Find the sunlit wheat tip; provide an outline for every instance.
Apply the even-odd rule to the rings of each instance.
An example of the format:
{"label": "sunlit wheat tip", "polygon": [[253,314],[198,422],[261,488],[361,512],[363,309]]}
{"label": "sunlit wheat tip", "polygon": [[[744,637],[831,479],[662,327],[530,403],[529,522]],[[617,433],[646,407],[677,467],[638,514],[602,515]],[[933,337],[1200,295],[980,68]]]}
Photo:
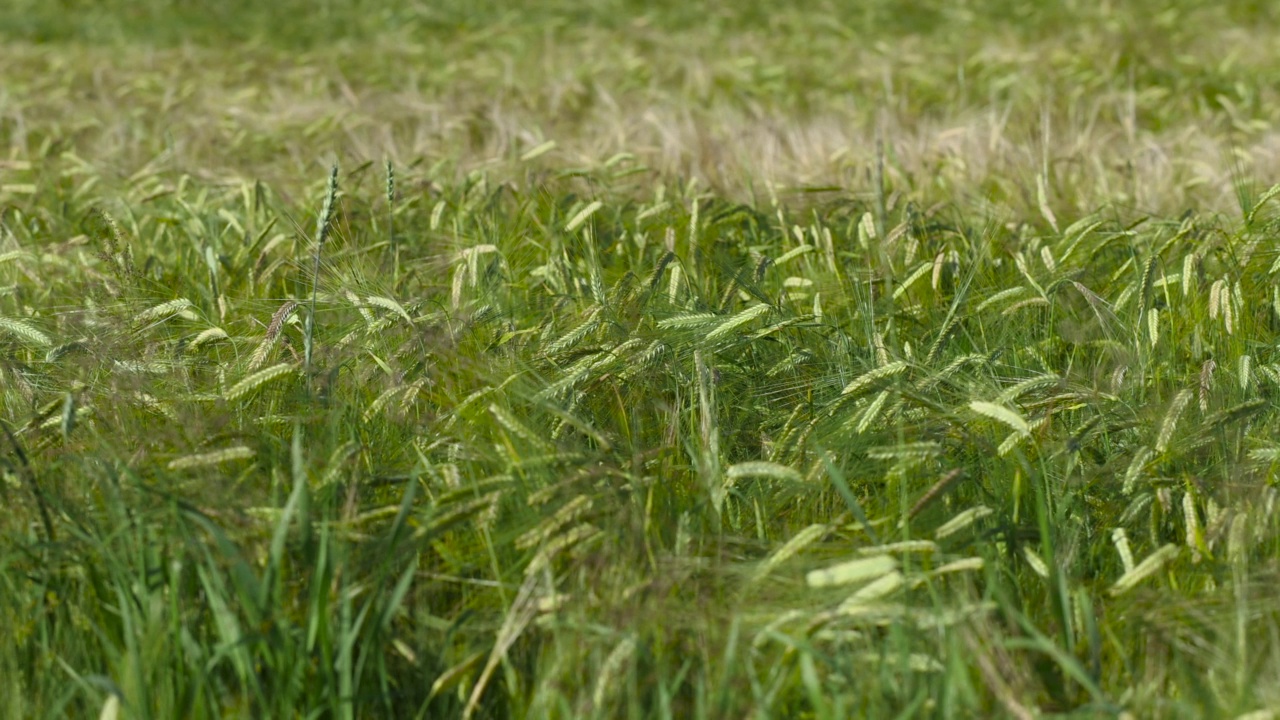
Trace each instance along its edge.
{"label": "sunlit wheat tip", "polygon": [[1199,376],[1199,406],[1202,413],[1207,413],[1209,408],[1209,394],[1212,388],[1213,380],[1213,373],[1216,368],[1216,362],[1211,358],[1203,363]]}
{"label": "sunlit wheat tip", "polygon": [[23,250],[13,250],[0,253],[0,265],[20,259],[24,259],[32,257],[29,253]]}
{"label": "sunlit wheat tip", "polygon": [[1008,408],[998,404],[982,401],[971,401],[968,407],[974,412],[1002,423],[1019,433],[1024,435],[1030,433],[1030,428],[1025,420],[1020,414]]}
{"label": "sunlit wheat tip", "polygon": [[1176,429],[1182,413],[1190,399],[1192,394],[1188,389],[1177,392],[1161,424],[1155,446],[1156,452],[1165,453]]}
{"label": "sunlit wheat tip", "polygon": [[758,650],[763,647],[776,637],[776,631],[788,624],[807,619],[812,617],[812,613],[796,609],[790,609],[772,619],[759,630],[752,639],[751,647]]}
{"label": "sunlit wheat tip", "polygon": [[1031,569],[1042,578],[1048,578],[1050,574],[1048,565],[1045,562],[1031,547],[1023,545],[1022,549],[1024,558]]}
{"label": "sunlit wheat tip", "polygon": [[223,340],[228,338],[228,334],[222,328],[215,327],[199,332],[186,347],[189,352],[208,344]]}
{"label": "sunlit wheat tip", "polygon": [[823,524],[813,524],[804,528],[775,550],[759,565],[753,574],[750,583],[758,583],[795,555],[823,537],[830,531],[830,526]]}
{"label": "sunlit wheat tip", "polygon": [[977,305],[974,312],[979,313],[991,306],[999,303],[1005,300],[1016,297],[1027,291],[1026,288],[1021,286],[1015,286],[995,293]]}
{"label": "sunlit wheat tip", "polygon": [[1057,219],[1050,205],[1048,198],[1048,189],[1045,174],[1041,173],[1036,175],[1036,186],[1037,192],[1038,208],[1043,218],[1047,221],[1049,225],[1056,232],[1060,231]]}
{"label": "sunlit wheat tip", "polygon": [[726,469],[726,476],[732,480],[755,477],[790,482],[801,482],[803,477],[800,473],[791,467],[768,461],[752,461],[735,464]]}
{"label": "sunlit wheat tip", "polygon": [[388,402],[398,394],[403,391],[402,387],[393,385],[385,390],[376,398],[371,402],[362,415],[362,418],[365,423],[369,423],[384,409]]}
{"label": "sunlit wheat tip", "polygon": [[1025,394],[1057,385],[1061,380],[1056,374],[1046,374],[1022,381],[1002,392],[998,398],[998,403],[1008,403],[1018,399]]}
{"label": "sunlit wheat tip", "polygon": [[517,548],[526,549],[539,545],[555,536],[563,528],[577,523],[593,507],[594,502],[589,496],[579,495],[560,508],[556,512],[516,539],[515,544]]}
{"label": "sunlit wheat tip", "polygon": [[937,552],[939,548],[934,542],[927,540],[907,540],[893,543],[864,547],[857,550],[858,554],[868,557],[895,553],[902,554],[912,553],[923,554],[932,554]]}
{"label": "sunlit wheat tip", "polygon": [[180,470],[217,465],[238,460],[248,459],[254,457],[255,451],[247,446],[235,446],[211,452],[187,456],[173,460],[166,466],[171,470]]}
{"label": "sunlit wheat tip", "polygon": [[890,365],[887,349],[884,340],[883,332],[878,331],[873,333],[871,339],[875,354],[877,367],[882,368]]}
{"label": "sunlit wheat tip", "polygon": [[1120,557],[1123,567],[1126,573],[1132,571],[1134,567],[1134,559],[1132,554],[1128,537],[1125,529],[1117,527],[1112,531],[1112,540]]}
{"label": "sunlit wheat tip", "polygon": [[1280,461],[1280,447],[1268,447],[1256,448],[1249,451],[1248,456],[1252,459],[1265,462],[1275,462]]}
{"label": "sunlit wheat tip", "polygon": [[668,301],[673,304],[677,302],[682,284],[683,276],[683,269],[679,264],[673,266],[669,274],[668,291]]}
{"label": "sunlit wheat tip", "polygon": [[432,209],[428,226],[430,230],[435,231],[439,229],[447,204],[445,200],[441,199],[434,205]]}
{"label": "sunlit wheat tip", "polygon": [[178,422],[178,417],[171,405],[160,400],[150,393],[138,392],[133,395],[141,404],[151,411],[161,415],[173,422]]}
{"label": "sunlit wheat tip", "polygon": [[1057,264],[1053,256],[1051,249],[1047,246],[1042,246],[1040,251],[1042,263],[1050,273],[1056,273],[1057,269]]}
{"label": "sunlit wheat tip", "polygon": [[[894,300],[899,300],[903,294],[905,294],[916,281],[928,274],[933,268],[935,264],[928,262],[924,262],[919,265],[910,275],[894,288],[893,296]],[[797,280],[802,280],[802,278],[794,278]]]}
{"label": "sunlit wheat tip", "polygon": [[848,395],[856,393],[879,381],[898,375],[906,371],[910,365],[905,361],[895,361],[869,371],[855,379],[844,387],[841,394]]}
{"label": "sunlit wheat tip", "polygon": [[468,677],[488,654],[487,650],[472,653],[440,674],[431,685],[429,699],[434,698],[444,692],[452,689]]}
{"label": "sunlit wheat tip", "polygon": [[611,694],[624,691],[624,687],[620,686],[618,682],[626,665],[630,662],[637,648],[637,644],[634,636],[628,636],[619,643],[607,657],[600,669],[592,695],[592,707],[598,712],[602,712],[606,706],[605,702]]}
{"label": "sunlit wheat tip", "polygon": [[[192,302],[185,298],[178,298],[147,309],[134,316],[133,324],[144,324],[159,320],[166,319],[192,307]],[[194,314],[187,313],[194,320]]]}
{"label": "sunlit wheat tip", "polygon": [[780,266],[794,259],[814,251],[814,246],[806,244],[802,244],[787,251],[779,256],[774,263],[775,267]]}
{"label": "sunlit wheat tip", "polygon": [[1236,284],[1237,296],[1236,301],[1233,302],[1229,289],[1224,289],[1221,295],[1222,300],[1221,305],[1224,327],[1228,335],[1232,335],[1234,330],[1236,308],[1243,304],[1239,301],[1239,283]]}
{"label": "sunlit wheat tip", "polygon": [[52,342],[48,335],[24,321],[12,318],[0,317],[0,330],[10,335],[26,341],[37,346],[46,347],[50,346]]}
{"label": "sunlit wheat tip", "polygon": [[1038,297],[1034,298],[1030,298],[1016,302],[1007,307],[1001,314],[1005,316],[1010,316],[1014,314],[1018,311],[1030,307],[1050,306],[1050,301],[1044,298]]}
{"label": "sunlit wheat tip", "polygon": [[1128,367],[1124,365],[1119,365],[1113,372],[1110,379],[1110,388],[1113,394],[1119,392],[1124,386],[1128,371]]}
{"label": "sunlit wheat tip", "polygon": [[498,423],[515,435],[543,449],[548,449],[549,443],[528,426],[519,420],[510,412],[495,403],[489,405],[488,410]]}
{"label": "sunlit wheat tip", "polygon": [[929,574],[935,576],[964,572],[975,572],[983,570],[986,565],[986,561],[981,557],[970,557],[952,561],[938,567]]}
{"label": "sunlit wheat tip", "polygon": [[[1029,433],[1016,430],[1008,435],[997,447],[997,456],[1001,457],[1005,457],[1029,437]],[[1031,430],[1035,430],[1042,426],[1044,422],[1044,417],[1029,425]]]}
{"label": "sunlit wheat tip", "polygon": [[967,528],[980,519],[991,514],[994,510],[983,505],[979,505],[962,511],[937,528],[934,533],[934,537],[939,540],[955,534]]}
{"label": "sunlit wheat tip", "polygon": [[553,139],[539,144],[528,150],[519,157],[521,162],[527,162],[537,158],[555,149],[558,144]]}
{"label": "sunlit wheat tip", "polygon": [[884,390],[875,397],[868,405],[859,418],[855,430],[859,434],[863,434],[876,423],[886,403],[891,395],[890,390]]}
{"label": "sunlit wheat tip", "polygon": [[942,447],[938,442],[930,441],[921,441],[917,442],[908,442],[894,445],[874,446],[866,449],[867,456],[872,459],[885,460],[922,460],[935,457],[942,451]]}
{"label": "sunlit wheat tip", "polygon": [[224,395],[225,400],[234,400],[250,393],[266,384],[285,376],[295,369],[293,363],[281,363],[250,374],[229,388]]}
{"label": "sunlit wheat tip", "polygon": [[550,565],[551,561],[562,552],[574,546],[600,536],[600,529],[590,524],[583,524],[574,527],[556,536],[547,542],[526,568],[524,577],[531,577]]}
{"label": "sunlit wheat tip", "polygon": [[844,604],[859,604],[881,599],[890,595],[904,586],[905,582],[903,574],[897,570],[893,570],[862,587],[846,600]]}
{"label": "sunlit wheat tip", "polygon": [[1271,186],[1268,190],[1264,191],[1253,204],[1246,216],[1245,221],[1246,225],[1251,225],[1262,208],[1272,199],[1280,195],[1280,184],[1276,184]]}
{"label": "sunlit wheat tip", "polygon": [[705,335],[705,342],[714,342],[728,336],[735,330],[766,314],[771,310],[770,306],[763,304],[759,304],[743,310],[724,321]]}
{"label": "sunlit wheat tip", "polygon": [[366,302],[370,305],[390,311],[398,315],[411,325],[415,324],[407,311],[400,303],[393,299],[387,297],[370,295],[365,298]]}
{"label": "sunlit wheat tip", "polygon": [[1192,550],[1194,560],[1198,561],[1202,555],[1205,546],[1204,539],[1195,497],[1193,493],[1189,491],[1183,494],[1182,503],[1186,536],[1185,544]]}
{"label": "sunlit wheat tip", "polygon": [[708,328],[718,320],[721,316],[714,313],[707,313],[689,313],[672,316],[658,322],[657,327],[664,329],[697,329]]}
{"label": "sunlit wheat tip", "polygon": [[604,205],[602,201],[597,200],[590,203],[571,218],[564,228],[566,233],[572,233],[580,227],[597,211]]}
{"label": "sunlit wheat tip", "polygon": [[892,668],[895,672],[902,668],[912,673],[938,673],[946,670],[946,666],[933,657],[922,653],[911,653],[904,656],[891,658],[878,652],[866,652],[856,656],[858,661],[878,667]]}
{"label": "sunlit wheat tip", "polygon": [[1137,449],[1126,471],[1123,482],[1122,487],[1123,492],[1127,495],[1132,493],[1137,482],[1142,476],[1147,464],[1155,453],[1151,448],[1144,446]]}
{"label": "sunlit wheat tip", "polygon": [[865,581],[880,577],[897,569],[898,561],[890,555],[878,555],[849,561],[822,569],[810,571],[806,576],[806,583],[812,588],[845,585]]}
{"label": "sunlit wheat tip", "polygon": [[1112,586],[1109,591],[1114,597],[1128,592],[1144,580],[1158,573],[1164,566],[1168,562],[1177,556],[1179,552],[1179,546],[1172,544],[1166,544],[1152,553],[1131,570],[1123,574]]}
{"label": "sunlit wheat tip", "polygon": [[107,697],[99,714],[98,720],[119,720],[121,712],[121,707],[120,696],[115,692],[110,692]]}

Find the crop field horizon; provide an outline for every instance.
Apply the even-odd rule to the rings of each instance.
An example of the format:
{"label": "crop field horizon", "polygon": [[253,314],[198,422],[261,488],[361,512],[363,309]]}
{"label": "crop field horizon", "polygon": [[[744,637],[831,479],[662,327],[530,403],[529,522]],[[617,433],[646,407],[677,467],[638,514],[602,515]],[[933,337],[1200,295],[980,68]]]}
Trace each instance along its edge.
{"label": "crop field horizon", "polygon": [[330,0],[312,3],[20,0],[0,6],[0,595],[0,717],[927,718],[1280,718],[1280,345],[1280,14],[1266,3],[889,2],[795,4]]}

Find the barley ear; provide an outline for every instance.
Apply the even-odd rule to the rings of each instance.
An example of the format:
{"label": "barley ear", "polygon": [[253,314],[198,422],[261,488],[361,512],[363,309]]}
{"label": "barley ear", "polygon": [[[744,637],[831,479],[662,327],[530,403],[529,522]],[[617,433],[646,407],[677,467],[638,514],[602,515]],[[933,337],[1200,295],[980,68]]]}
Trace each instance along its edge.
{"label": "barley ear", "polygon": [[388,228],[390,253],[392,257],[393,281],[393,288],[399,274],[399,248],[395,231],[394,217],[396,192],[394,167],[390,159],[385,161],[386,182],[385,189],[387,205]]}
{"label": "barley ear", "polygon": [[311,373],[314,343],[314,321],[318,289],[318,280],[323,247],[327,239],[334,212],[338,190],[338,166],[336,162],[332,167],[327,187],[324,203],[317,224],[317,230],[313,261],[312,286],[312,297],[305,327],[304,352],[304,364],[309,388],[311,383]]}

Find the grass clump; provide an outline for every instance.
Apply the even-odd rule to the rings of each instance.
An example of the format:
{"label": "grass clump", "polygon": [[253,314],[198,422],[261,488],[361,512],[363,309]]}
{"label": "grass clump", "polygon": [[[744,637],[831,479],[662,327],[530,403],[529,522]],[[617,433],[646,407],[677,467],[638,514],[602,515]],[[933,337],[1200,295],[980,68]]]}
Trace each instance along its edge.
{"label": "grass clump", "polygon": [[[978,8],[926,3],[885,27],[898,44],[870,64],[849,11],[741,8],[711,16],[694,43],[673,4],[620,20],[626,2],[556,9],[451,8],[388,31],[395,9],[329,2],[361,51],[254,32],[290,4],[244,10],[244,27],[211,29],[192,46],[165,47],[201,14],[161,1],[138,6],[166,23],[122,26],[108,39],[36,9],[9,36],[59,42],[5,47],[15,76],[0,134],[0,430],[0,624],[0,701],[7,716],[238,717],[1042,717],[1259,717],[1278,702],[1276,470],[1280,360],[1271,338],[1279,321],[1276,191],[1267,180],[1267,92],[1252,72],[1280,65],[1261,49],[1210,68],[1159,52],[1136,60],[1156,38],[1122,30],[1132,8],[1089,10],[1068,33],[1052,33],[1054,10],[1007,2]],[[533,57],[547,38],[578,41],[500,74],[454,33],[455,65],[425,63],[424,79],[397,84],[391,66],[435,53],[414,43],[463,17],[516,61]],[[1244,14],[1268,28],[1266,13],[1231,4],[1145,13],[1191,57],[1208,58]],[[135,111],[83,70],[102,51],[119,57],[101,73],[129,80]],[[569,71],[601,47],[611,48],[592,83]],[[251,69],[207,59],[227,46],[258,54]],[[1165,162],[1177,138],[1204,141],[1186,162]],[[408,117],[439,91],[437,126]],[[236,108],[238,128],[206,122],[213,107]],[[156,133],[158,107],[189,125]],[[1061,72],[1099,97],[1060,92]],[[474,98],[497,92],[498,103],[477,120]],[[48,66],[70,79],[67,90],[46,87]],[[989,29],[986,38],[947,34],[951,26]]]}

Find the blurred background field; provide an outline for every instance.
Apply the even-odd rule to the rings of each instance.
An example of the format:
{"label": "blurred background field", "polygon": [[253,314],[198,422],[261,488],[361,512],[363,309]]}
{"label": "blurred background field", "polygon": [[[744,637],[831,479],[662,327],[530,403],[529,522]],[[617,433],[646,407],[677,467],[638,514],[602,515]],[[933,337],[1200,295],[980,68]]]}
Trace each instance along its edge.
{"label": "blurred background field", "polygon": [[5,136],[27,156],[53,141],[91,161],[101,157],[126,176],[162,158],[158,169],[266,178],[285,184],[324,173],[322,154],[479,167],[512,159],[547,140],[557,141],[556,166],[590,166],[625,151],[665,177],[701,177],[727,192],[745,194],[766,184],[867,187],[865,171],[878,132],[888,144],[887,172],[897,188],[939,198],[970,197],[1018,203],[1036,173],[1047,173],[1052,200],[1082,213],[1116,201],[1147,213],[1232,204],[1231,168],[1258,178],[1277,167],[1275,11],[1268,3],[831,3],[789,8],[771,3],[197,3],[163,2],[111,3],[17,2],[0,9],[0,31],[6,39]]}
{"label": "blurred background field", "polygon": [[0,5],[0,496],[0,715],[136,717],[1271,717],[1280,700],[1280,530],[1276,516],[1280,199],[1280,13],[1269,2],[699,2],[80,2],[10,0]]}

